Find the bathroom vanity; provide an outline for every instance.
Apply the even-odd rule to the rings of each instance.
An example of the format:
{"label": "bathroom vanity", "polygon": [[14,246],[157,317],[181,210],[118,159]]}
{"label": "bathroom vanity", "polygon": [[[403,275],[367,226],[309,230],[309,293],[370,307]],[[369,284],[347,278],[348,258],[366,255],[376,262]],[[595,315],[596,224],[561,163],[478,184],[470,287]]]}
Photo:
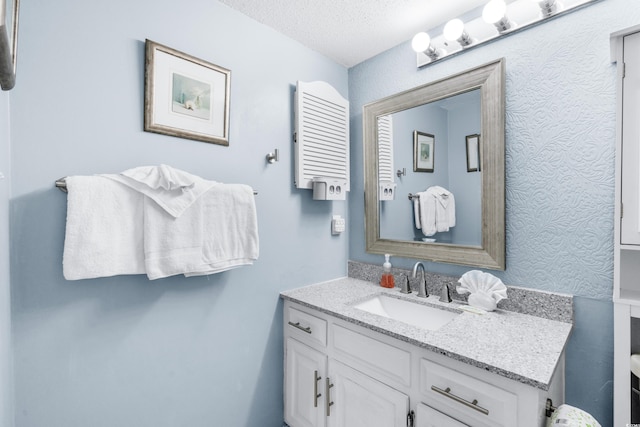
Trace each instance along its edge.
{"label": "bathroom vanity", "polygon": [[[496,427],[500,426],[539,427],[546,423],[545,407],[549,398],[555,407],[564,401],[564,349],[571,330],[571,323],[501,310],[482,315],[462,310],[463,303],[440,303],[437,297],[418,298],[415,293],[404,295],[397,289],[386,289],[359,279],[343,278],[280,293],[284,301],[285,382],[284,387],[285,422],[291,427],[325,426],[334,427],[351,427],[359,425],[370,427],[412,426],[427,427],[465,426]],[[401,311],[388,317],[376,313],[380,300],[401,299]],[[412,312],[423,314],[426,305],[427,317],[413,323]],[[410,317],[397,321],[402,314]],[[438,312],[445,313],[443,321]]]}

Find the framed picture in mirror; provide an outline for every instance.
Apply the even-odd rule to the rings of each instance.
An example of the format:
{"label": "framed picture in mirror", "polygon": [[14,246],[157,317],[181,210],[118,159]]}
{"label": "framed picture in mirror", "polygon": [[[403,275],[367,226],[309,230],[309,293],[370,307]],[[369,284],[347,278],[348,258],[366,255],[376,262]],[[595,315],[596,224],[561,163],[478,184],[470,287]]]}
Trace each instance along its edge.
{"label": "framed picture in mirror", "polygon": [[466,152],[467,168],[467,172],[478,172],[481,170],[480,163],[480,134],[474,134],[466,136]]}
{"label": "framed picture in mirror", "polygon": [[414,130],[414,166],[413,168],[414,172],[434,172],[434,157],[435,139],[434,135]]}

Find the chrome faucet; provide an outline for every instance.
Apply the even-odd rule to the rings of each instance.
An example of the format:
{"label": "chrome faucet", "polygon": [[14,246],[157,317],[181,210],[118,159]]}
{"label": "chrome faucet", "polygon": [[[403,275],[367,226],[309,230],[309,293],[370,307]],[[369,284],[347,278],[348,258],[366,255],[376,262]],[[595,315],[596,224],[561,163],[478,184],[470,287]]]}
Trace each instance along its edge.
{"label": "chrome faucet", "polygon": [[439,301],[441,302],[448,303],[452,302],[448,285],[446,282],[443,285],[440,298]]}
{"label": "chrome faucet", "polygon": [[400,292],[406,294],[412,293],[411,288],[408,276],[402,273],[401,278],[402,276],[401,283],[401,288]]}
{"label": "chrome faucet", "polygon": [[418,297],[423,297],[425,298],[429,296],[428,293],[425,276],[425,270],[424,266],[421,262],[417,262],[413,268],[412,274],[412,278],[417,278],[417,271],[419,267],[421,270],[421,279],[418,286]]}

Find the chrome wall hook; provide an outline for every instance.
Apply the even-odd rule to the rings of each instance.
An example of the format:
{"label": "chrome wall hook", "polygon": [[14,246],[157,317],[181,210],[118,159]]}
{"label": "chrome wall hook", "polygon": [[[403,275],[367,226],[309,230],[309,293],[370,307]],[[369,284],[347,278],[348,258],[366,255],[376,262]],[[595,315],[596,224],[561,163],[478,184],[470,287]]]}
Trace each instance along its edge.
{"label": "chrome wall hook", "polygon": [[268,153],[266,156],[266,158],[267,162],[271,164],[275,162],[279,161],[279,150],[275,148],[274,152]]}
{"label": "chrome wall hook", "polygon": [[406,176],[406,168],[402,168],[402,170],[398,169],[396,173],[399,179],[402,176]]}

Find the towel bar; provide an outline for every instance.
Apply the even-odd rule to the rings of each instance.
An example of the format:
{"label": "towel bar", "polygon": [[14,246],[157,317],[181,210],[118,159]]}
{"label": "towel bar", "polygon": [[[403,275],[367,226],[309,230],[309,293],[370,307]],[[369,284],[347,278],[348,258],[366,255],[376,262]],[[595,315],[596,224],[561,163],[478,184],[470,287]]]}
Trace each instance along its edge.
{"label": "towel bar", "polygon": [[408,199],[411,200],[412,200],[416,199],[420,197],[419,194],[415,194],[409,193],[408,195]]}
{"label": "towel bar", "polygon": [[[66,193],[67,191],[68,193],[67,188],[65,180],[65,178],[64,177],[55,181],[55,187]],[[259,193],[258,192],[254,190],[252,194],[256,195]]]}

